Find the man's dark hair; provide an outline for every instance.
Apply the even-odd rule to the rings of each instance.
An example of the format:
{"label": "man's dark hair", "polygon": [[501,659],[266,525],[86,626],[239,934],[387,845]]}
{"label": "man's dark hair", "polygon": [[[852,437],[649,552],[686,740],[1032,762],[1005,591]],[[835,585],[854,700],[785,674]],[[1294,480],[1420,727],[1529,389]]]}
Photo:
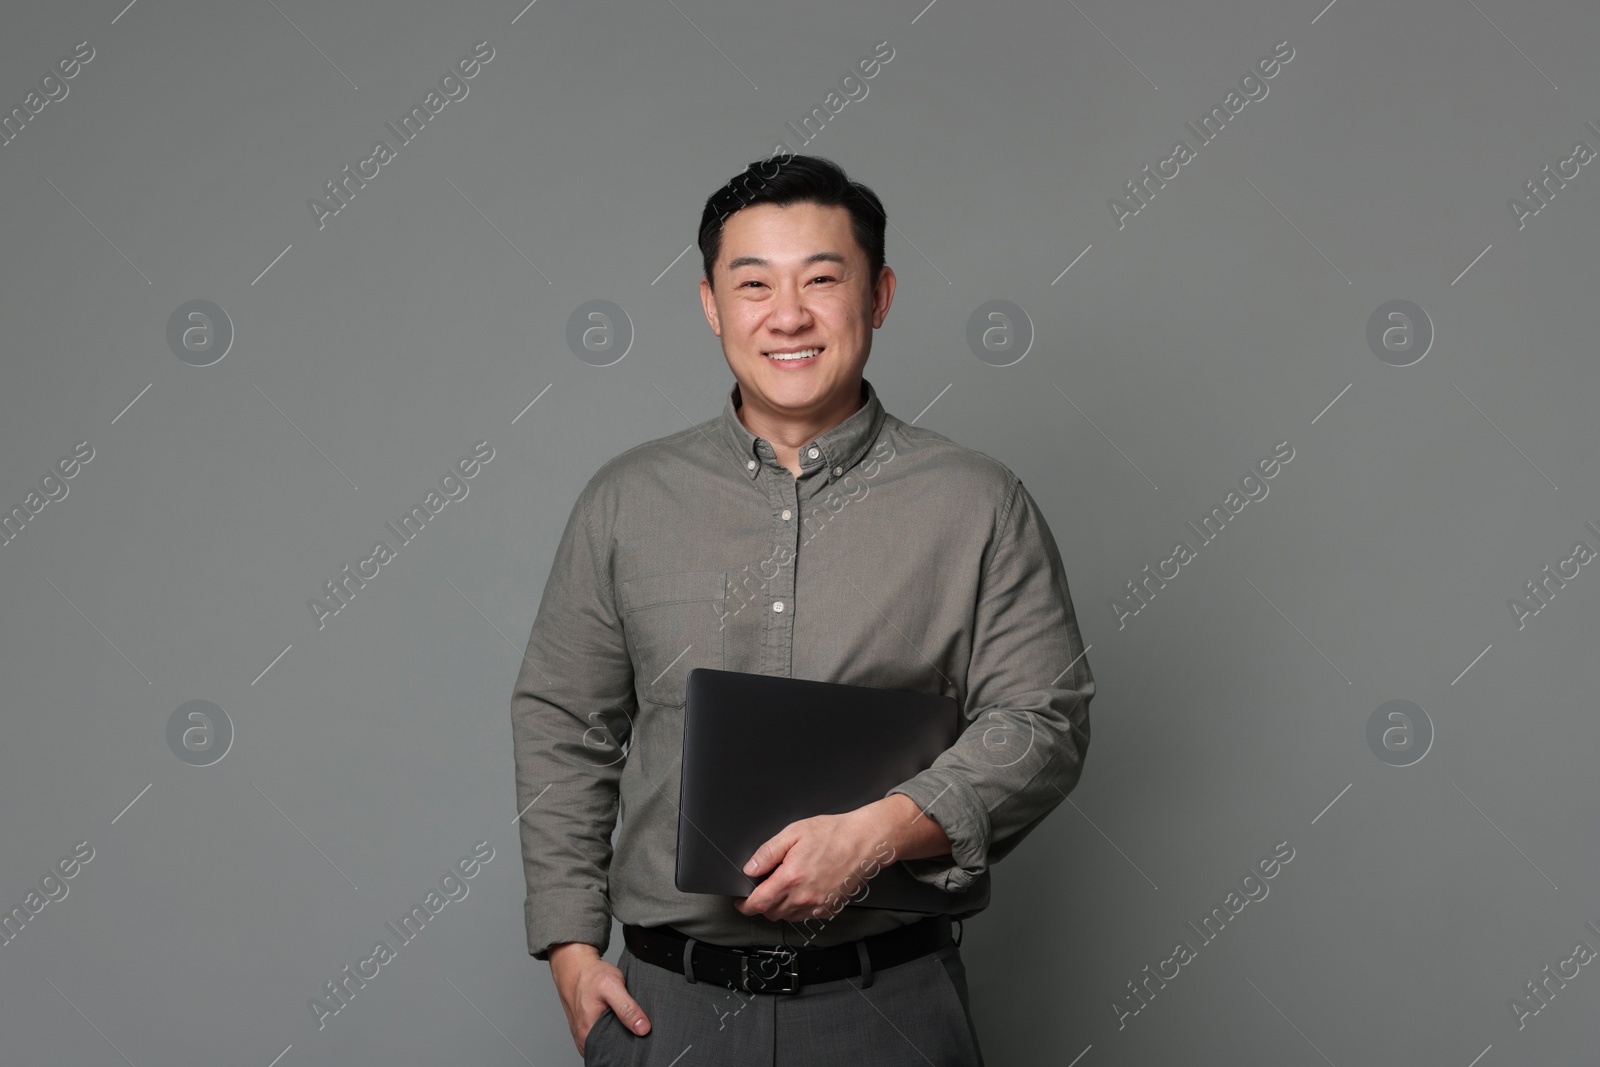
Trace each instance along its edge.
{"label": "man's dark hair", "polygon": [[702,254],[704,275],[714,288],[714,266],[720,250],[724,222],[728,216],[745,207],[765,203],[781,206],[806,201],[823,206],[842,206],[850,213],[853,236],[867,256],[871,283],[875,285],[885,261],[884,250],[886,217],[880,198],[864,184],[850,180],[838,165],[822,157],[785,153],[752,163],[708,198],[702,214],[698,241]]}

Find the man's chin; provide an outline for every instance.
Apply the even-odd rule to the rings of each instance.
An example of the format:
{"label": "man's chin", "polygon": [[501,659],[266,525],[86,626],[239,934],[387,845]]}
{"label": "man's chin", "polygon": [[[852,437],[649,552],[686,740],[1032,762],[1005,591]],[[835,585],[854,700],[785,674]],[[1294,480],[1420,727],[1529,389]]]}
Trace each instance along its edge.
{"label": "man's chin", "polygon": [[763,394],[774,403],[801,406],[809,406],[821,401],[828,393],[828,384],[810,374],[778,371],[764,376],[760,383]]}

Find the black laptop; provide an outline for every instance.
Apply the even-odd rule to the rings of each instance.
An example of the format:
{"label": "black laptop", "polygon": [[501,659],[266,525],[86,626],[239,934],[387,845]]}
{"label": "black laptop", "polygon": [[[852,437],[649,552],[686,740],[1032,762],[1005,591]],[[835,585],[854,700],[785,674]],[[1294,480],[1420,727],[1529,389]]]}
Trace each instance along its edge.
{"label": "black laptop", "polygon": [[[882,798],[889,790],[927,768],[960,734],[960,709],[949,696],[695,667],[687,678],[675,883],[680,891],[745,897],[760,883],[741,871],[756,848],[791,822],[819,814],[840,814]],[[990,878],[987,871],[969,888],[952,894],[915,879],[898,863],[892,863],[868,879],[866,896],[856,906],[936,913],[957,913],[987,904]]]}

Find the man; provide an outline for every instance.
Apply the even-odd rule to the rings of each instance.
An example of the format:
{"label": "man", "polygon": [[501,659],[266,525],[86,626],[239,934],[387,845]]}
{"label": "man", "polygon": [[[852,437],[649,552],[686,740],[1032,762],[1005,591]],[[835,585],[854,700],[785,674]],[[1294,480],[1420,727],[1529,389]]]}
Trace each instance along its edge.
{"label": "man", "polygon": [[[989,866],[1011,851],[1078,782],[1089,739],[1088,705],[1094,690],[1059,553],[1041,511],[1015,475],[1000,462],[888,414],[862,370],[894,296],[897,278],[883,260],[885,217],[879,198],[824,159],[787,155],[752,164],[706,201],[700,229],[702,306],[736,381],[718,417],[630,449],[606,462],[580,492],[558,547],[511,700],[530,954],[549,963],[576,1045],[588,1064],[982,1064],[951,917],[841,904],[846,897],[870,902],[870,876],[885,862],[900,862],[918,879],[951,891],[984,884]],[[793,822],[762,846],[743,869],[762,883],[744,899],[678,892],[674,879],[685,680],[695,666],[951,695],[967,720],[959,740],[928,769],[861,809]],[[603,960],[615,915],[628,942],[615,966]]]}

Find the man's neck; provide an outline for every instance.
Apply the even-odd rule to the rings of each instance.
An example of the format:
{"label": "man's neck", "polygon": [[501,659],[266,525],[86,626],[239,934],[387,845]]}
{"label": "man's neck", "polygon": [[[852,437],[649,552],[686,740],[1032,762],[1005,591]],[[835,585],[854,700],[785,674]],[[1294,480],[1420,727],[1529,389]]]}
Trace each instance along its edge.
{"label": "man's neck", "polygon": [[866,404],[866,387],[863,382],[859,387],[854,403],[841,413],[808,418],[791,419],[755,411],[744,402],[741,389],[735,406],[737,415],[743,425],[757,436],[766,440],[773,446],[777,462],[798,478],[802,472],[799,456],[799,449],[823,433],[840,424],[861,409]]}

